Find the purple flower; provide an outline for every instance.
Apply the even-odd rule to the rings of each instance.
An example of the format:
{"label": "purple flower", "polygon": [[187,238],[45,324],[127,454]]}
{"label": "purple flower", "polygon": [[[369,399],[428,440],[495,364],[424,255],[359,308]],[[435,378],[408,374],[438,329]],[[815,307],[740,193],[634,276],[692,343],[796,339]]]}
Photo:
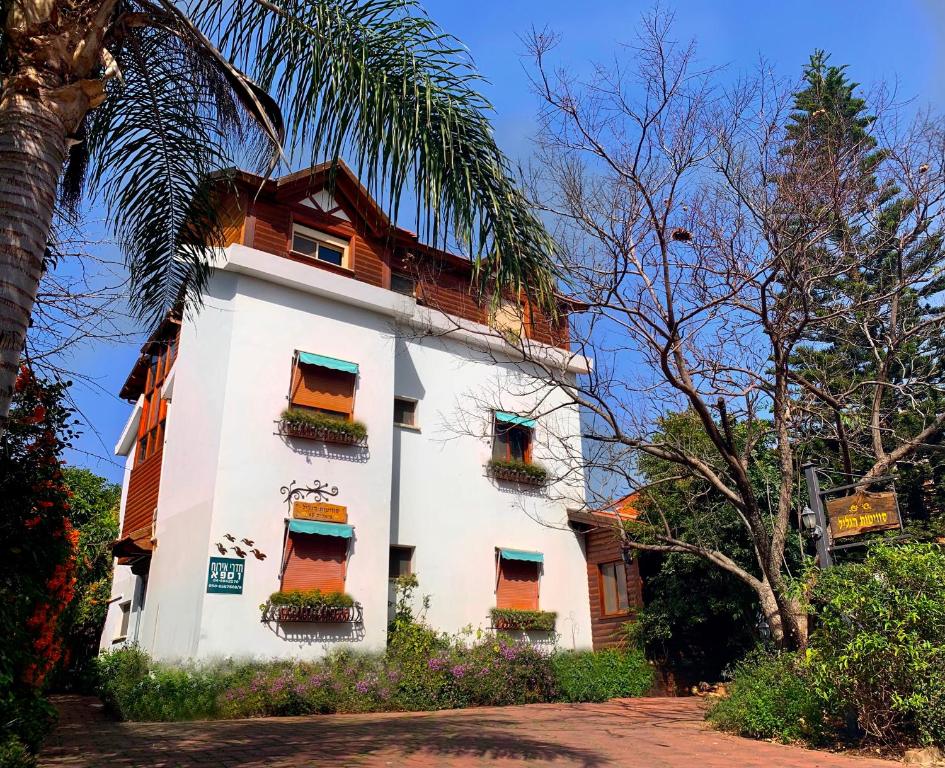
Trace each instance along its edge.
{"label": "purple flower", "polygon": [[447,665],[447,660],[441,657],[430,658],[427,665],[430,670],[437,671],[442,670]]}
{"label": "purple flower", "polygon": [[371,687],[369,682],[363,680],[356,683],[355,688],[358,693],[365,694],[369,692]]}
{"label": "purple flower", "polygon": [[458,679],[464,677],[468,669],[467,665],[461,664],[457,664],[451,668],[451,673],[453,677]]}

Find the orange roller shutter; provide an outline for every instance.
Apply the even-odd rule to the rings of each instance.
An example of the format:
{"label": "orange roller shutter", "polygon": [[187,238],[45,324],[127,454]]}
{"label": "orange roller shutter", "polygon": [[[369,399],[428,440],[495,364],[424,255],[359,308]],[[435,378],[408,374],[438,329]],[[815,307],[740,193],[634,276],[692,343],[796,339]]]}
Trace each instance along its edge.
{"label": "orange roller shutter", "polygon": [[286,556],[286,566],[282,581],[282,591],[319,589],[324,592],[344,591],[346,560],[348,540],[341,537],[291,533],[288,538]]}
{"label": "orange roller shutter", "polygon": [[502,609],[538,610],[539,586],[539,564],[534,562],[500,559],[499,564],[499,576],[496,597],[496,607]]}
{"label": "orange roller shutter", "polygon": [[317,366],[296,364],[293,373],[291,392],[291,401],[293,405],[334,412],[350,417],[353,411],[353,403],[355,384],[355,374],[323,368]]}

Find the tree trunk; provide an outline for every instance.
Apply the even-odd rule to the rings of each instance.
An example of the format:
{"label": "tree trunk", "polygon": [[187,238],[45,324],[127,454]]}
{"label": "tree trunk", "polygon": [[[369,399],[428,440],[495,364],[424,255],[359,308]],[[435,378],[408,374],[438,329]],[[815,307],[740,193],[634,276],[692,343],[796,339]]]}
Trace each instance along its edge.
{"label": "tree trunk", "polygon": [[777,596],[768,582],[763,582],[756,589],[763,614],[770,628],[772,640],[780,647],[789,650],[797,650],[805,648],[807,643],[807,615],[802,606],[796,600],[783,596]]}
{"label": "tree trunk", "polygon": [[6,431],[15,381],[33,306],[43,269],[44,254],[53,217],[59,181],[67,152],[67,127],[60,110],[39,95],[7,91],[0,96],[0,436]]}

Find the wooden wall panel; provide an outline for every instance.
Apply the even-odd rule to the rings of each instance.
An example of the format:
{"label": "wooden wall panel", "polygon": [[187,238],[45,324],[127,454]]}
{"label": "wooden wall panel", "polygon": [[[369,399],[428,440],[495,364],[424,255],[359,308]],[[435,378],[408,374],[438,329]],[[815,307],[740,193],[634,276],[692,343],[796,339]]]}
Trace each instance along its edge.
{"label": "wooden wall panel", "polygon": [[135,534],[142,529],[150,529],[158,500],[163,451],[160,445],[157,450],[144,461],[134,466],[130,474],[121,538]]}
{"label": "wooden wall panel", "polygon": [[348,540],[340,537],[290,533],[286,546],[286,566],[282,581],[282,591],[319,589],[324,592],[343,592],[345,585],[345,569]]}
{"label": "wooden wall panel", "polygon": [[603,603],[600,587],[599,564],[623,560],[617,532],[610,528],[602,527],[589,530],[585,536],[588,588],[591,616],[593,649],[597,650],[618,646],[622,643],[621,630],[622,625],[631,620],[642,606],[642,584],[640,580],[639,563],[635,560],[625,568],[630,609],[627,613],[611,616],[604,616],[602,607]]}
{"label": "wooden wall panel", "polygon": [[539,564],[534,562],[500,559],[498,582],[496,593],[496,608],[504,609],[538,610],[539,600]]}

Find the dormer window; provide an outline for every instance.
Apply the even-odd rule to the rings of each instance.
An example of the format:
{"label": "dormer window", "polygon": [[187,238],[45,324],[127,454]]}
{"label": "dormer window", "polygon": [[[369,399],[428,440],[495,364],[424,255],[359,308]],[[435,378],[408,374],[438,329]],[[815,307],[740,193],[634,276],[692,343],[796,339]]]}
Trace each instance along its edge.
{"label": "dormer window", "polygon": [[349,245],[348,241],[296,224],[293,228],[292,250],[295,254],[336,266],[346,268],[348,267],[348,253]]}

